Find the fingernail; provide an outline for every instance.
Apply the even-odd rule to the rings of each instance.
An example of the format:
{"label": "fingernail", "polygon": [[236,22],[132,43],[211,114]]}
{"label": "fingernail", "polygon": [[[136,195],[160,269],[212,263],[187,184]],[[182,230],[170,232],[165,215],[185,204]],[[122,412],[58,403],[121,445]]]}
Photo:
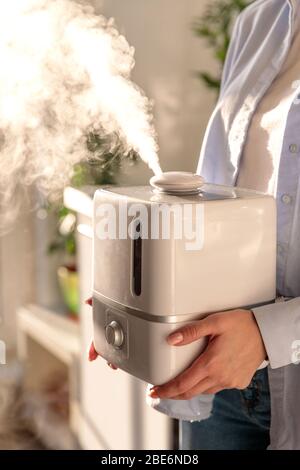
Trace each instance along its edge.
{"label": "fingernail", "polygon": [[172,334],[167,338],[168,343],[171,345],[175,345],[181,343],[183,341],[183,337],[182,333],[177,332]]}
{"label": "fingernail", "polygon": [[89,351],[88,356],[88,360],[92,362],[93,361],[97,358],[97,354],[94,352]]}
{"label": "fingernail", "polygon": [[90,299],[85,300],[85,304],[92,306],[92,298],[88,298]]}
{"label": "fingernail", "polygon": [[159,396],[157,392],[157,389],[154,388],[150,390],[149,393],[150,397],[153,398],[159,398]]}

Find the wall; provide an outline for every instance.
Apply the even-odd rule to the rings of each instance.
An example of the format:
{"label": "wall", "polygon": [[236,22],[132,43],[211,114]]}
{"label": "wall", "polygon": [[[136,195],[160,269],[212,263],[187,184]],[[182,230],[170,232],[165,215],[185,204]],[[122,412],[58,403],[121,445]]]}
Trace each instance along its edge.
{"label": "wall", "polygon": [[6,234],[0,236],[0,340],[4,340],[8,351],[14,348],[16,341],[16,311],[18,307],[31,301],[34,297],[34,289],[33,244],[33,232],[31,222],[31,214],[27,212],[28,208],[25,205],[24,212],[20,214],[13,230]]}
{"label": "wall", "polygon": [[[98,10],[108,17],[114,17],[118,28],[135,48],[136,66],[134,72],[134,79],[145,91],[150,98],[154,100],[154,109],[155,121],[159,139],[161,163],[163,170],[173,170],[177,169],[191,171],[195,170],[203,136],[208,120],[214,104],[215,96],[213,92],[207,90],[193,74],[197,70],[215,69],[216,65],[211,58],[212,52],[204,47],[202,40],[196,38],[191,30],[192,23],[197,16],[201,15],[208,1],[204,0],[96,0],[92,2]],[[136,169],[129,168],[123,178],[126,182],[137,181],[147,181],[151,173],[147,171],[144,164],[140,164]]]}

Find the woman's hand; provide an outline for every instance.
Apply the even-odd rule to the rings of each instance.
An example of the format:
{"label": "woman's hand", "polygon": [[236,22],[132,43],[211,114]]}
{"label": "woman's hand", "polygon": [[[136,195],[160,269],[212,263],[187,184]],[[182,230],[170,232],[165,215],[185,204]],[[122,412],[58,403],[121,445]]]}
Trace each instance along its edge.
{"label": "woman's hand", "polygon": [[252,311],[239,309],[230,311],[212,314],[204,319],[182,328],[171,334],[167,339],[168,343],[172,346],[183,346],[208,335],[209,339],[207,347],[193,363],[190,367],[174,379],[161,386],[155,386],[149,391],[151,398],[162,398],[187,400],[201,393],[213,394],[225,389],[235,388],[243,389],[248,386],[255,372],[267,356],[261,334]]}
{"label": "woman's hand", "polygon": [[[96,350],[94,344],[94,342],[92,341],[90,346],[88,356],[88,360],[92,362],[92,361],[96,360],[98,356],[100,356]],[[85,301],[85,303],[88,305],[92,306],[92,298],[90,298]],[[107,363],[110,368],[114,370],[117,370],[117,367],[110,363]]]}

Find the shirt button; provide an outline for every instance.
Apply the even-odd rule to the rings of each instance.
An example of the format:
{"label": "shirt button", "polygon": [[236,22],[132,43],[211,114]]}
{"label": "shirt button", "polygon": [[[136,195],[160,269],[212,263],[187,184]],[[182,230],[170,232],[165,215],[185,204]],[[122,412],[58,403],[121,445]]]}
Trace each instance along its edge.
{"label": "shirt button", "polygon": [[292,154],[298,153],[298,145],[296,144],[291,144],[290,143],[289,148],[290,153],[294,153]]}
{"label": "shirt button", "polygon": [[291,196],[287,194],[283,194],[281,197],[281,201],[285,204],[290,204],[292,200],[292,197]]}

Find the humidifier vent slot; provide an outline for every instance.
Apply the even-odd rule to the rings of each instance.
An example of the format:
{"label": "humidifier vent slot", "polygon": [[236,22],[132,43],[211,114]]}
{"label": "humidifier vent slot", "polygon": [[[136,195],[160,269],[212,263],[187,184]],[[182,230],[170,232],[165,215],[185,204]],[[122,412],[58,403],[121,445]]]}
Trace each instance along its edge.
{"label": "humidifier vent slot", "polygon": [[142,287],[142,247],[141,226],[141,222],[138,220],[136,220],[135,225],[135,231],[136,235],[133,241],[133,283],[132,281],[133,292],[136,296],[140,296]]}

